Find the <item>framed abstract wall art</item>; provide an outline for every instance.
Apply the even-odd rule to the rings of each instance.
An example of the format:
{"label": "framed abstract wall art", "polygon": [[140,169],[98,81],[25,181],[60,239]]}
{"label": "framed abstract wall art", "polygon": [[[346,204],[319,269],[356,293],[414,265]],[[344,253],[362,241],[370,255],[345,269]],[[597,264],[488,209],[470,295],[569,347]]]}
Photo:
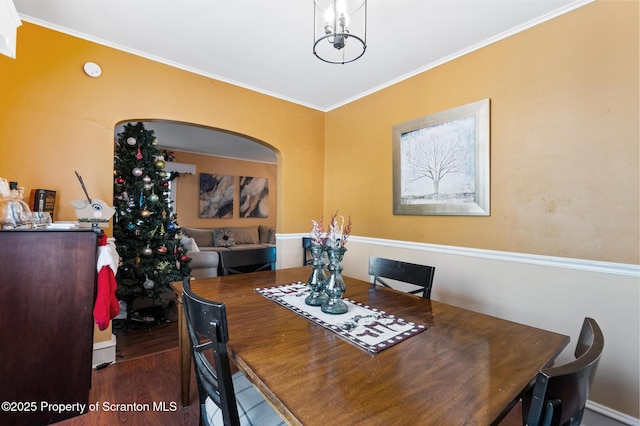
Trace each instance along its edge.
{"label": "framed abstract wall art", "polygon": [[199,214],[199,218],[233,218],[234,194],[234,176],[200,173]]}
{"label": "framed abstract wall art", "polygon": [[457,215],[490,216],[490,103],[488,98],[480,101],[433,114],[393,126],[393,212],[397,215]]}
{"label": "framed abstract wall art", "polygon": [[240,176],[240,218],[246,218],[250,217],[255,218],[264,218],[268,217],[268,211],[269,179],[267,178]]}

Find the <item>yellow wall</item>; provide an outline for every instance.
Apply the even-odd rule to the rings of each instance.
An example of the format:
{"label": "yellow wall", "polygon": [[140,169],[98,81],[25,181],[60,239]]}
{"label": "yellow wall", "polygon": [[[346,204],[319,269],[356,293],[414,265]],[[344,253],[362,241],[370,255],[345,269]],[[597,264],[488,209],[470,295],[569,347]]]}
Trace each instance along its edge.
{"label": "yellow wall", "polygon": [[[85,198],[73,170],[81,174],[91,197],[111,200],[112,196],[114,127],[122,120],[143,120],[160,119],[194,123],[246,135],[267,145],[278,152],[278,232],[294,232],[308,228],[309,218],[322,214],[323,198],[309,195],[308,187],[319,185],[317,177],[323,175],[324,113],[177,69],[25,22],[19,29],[17,60],[0,55],[0,176],[17,181],[29,191],[32,187],[57,190],[56,220],[75,220],[75,213],[68,201]],[[100,78],[94,79],[85,75],[81,66],[89,60],[101,65],[103,72]]]}
{"label": "yellow wall", "polygon": [[[122,120],[175,120],[228,130],[262,141],[278,152],[277,187],[277,225],[279,233],[308,232],[311,219],[336,211],[353,216],[353,235],[639,264],[639,195],[638,2],[598,1],[325,114],[27,23],[18,29],[17,60],[0,55],[0,175],[29,189],[42,187],[58,191],[56,220],[75,220],[69,200],[85,198],[73,170],[80,172],[92,198],[112,199],[113,135],[115,125]],[[393,216],[392,209],[391,127],[395,124],[485,98],[491,98],[491,217]],[[101,64],[104,73],[97,80],[86,76],[81,67],[87,60]]]}
{"label": "yellow wall", "polygon": [[[0,176],[17,181],[28,190],[39,186],[58,191],[56,220],[75,220],[75,215],[68,201],[84,197],[73,171],[81,173],[92,197],[110,200],[112,195],[113,127],[122,119],[164,119],[195,123],[236,132],[259,140],[278,151],[278,232],[307,232],[310,218],[338,210],[353,217],[353,231],[356,235],[638,264],[639,171],[638,164],[638,2],[598,1],[325,114],[27,23],[19,28],[17,60],[0,56]],[[391,126],[398,123],[485,98],[491,98],[491,217],[393,216],[392,208]],[[103,75],[97,79],[88,78],[81,67],[89,59],[102,65]]]}
{"label": "yellow wall", "polygon": [[[637,264],[639,260],[639,167],[638,2],[599,1],[513,36],[326,114],[325,216],[336,210],[352,216],[354,235],[556,256]],[[491,217],[434,216],[394,216],[392,208],[392,125],[486,98],[491,99]]]}
{"label": "yellow wall", "polygon": [[[196,175],[182,175],[174,181],[177,188],[175,211],[176,210],[179,225],[183,227],[195,227],[206,228],[233,226],[251,226],[255,225],[276,226],[277,174],[277,166],[272,164],[238,160],[213,156],[201,155],[186,152],[174,151],[176,155],[176,162],[196,165]],[[199,173],[205,173],[234,176],[235,181],[234,211],[233,218],[223,219],[199,218]],[[261,177],[269,179],[268,218],[240,218],[239,211],[240,204],[239,185],[239,176]]]}
{"label": "yellow wall", "polygon": [[[314,186],[322,193],[323,157],[324,113],[180,70],[25,22],[18,30],[17,60],[0,55],[0,176],[18,182],[28,192],[34,188],[45,188],[57,191],[55,220],[77,220],[69,201],[85,197],[73,171],[81,175],[91,197],[112,200],[113,181],[114,128],[119,121],[161,119],[193,123],[243,134],[268,145],[277,152],[279,164],[276,181],[278,232],[301,231],[309,227],[309,218],[322,215],[323,197],[313,196],[308,189]],[[96,79],[85,76],[82,66],[87,60],[101,64],[103,75]],[[111,330],[101,333],[96,329],[95,342],[111,340]]]}

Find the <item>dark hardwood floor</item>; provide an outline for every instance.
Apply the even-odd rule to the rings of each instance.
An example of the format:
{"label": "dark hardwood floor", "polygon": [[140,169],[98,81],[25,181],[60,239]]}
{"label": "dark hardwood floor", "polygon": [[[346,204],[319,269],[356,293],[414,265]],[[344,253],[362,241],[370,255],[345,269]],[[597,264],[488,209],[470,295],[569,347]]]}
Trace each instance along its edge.
{"label": "dark hardwood floor", "polygon": [[92,386],[89,397],[90,409],[88,413],[57,423],[66,426],[94,426],[117,425],[146,426],[159,425],[175,425],[196,426],[199,421],[199,407],[197,389],[192,372],[190,398],[190,406],[182,408],[180,402],[179,353],[178,348],[126,361],[120,361],[100,370],[92,370]]}
{"label": "dark hardwood floor", "polygon": [[115,321],[113,325],[113,332],[116,336],[116,362],[131,360],[161,352],[178,347],[178,330],[177,321],[156,323],[149,324],[132,322],[128,327],[124,322]]}
{"label": "dark hardwood floor", "polygon": [[132,323],[126,328],[124,323],[115,321],[113,325],[113,331],[116,336],[116,362],[103,369],[92,371],[92,385],[88,399],[92,409],[86,414],[58,423],[66,426],[141,425],[199,425],[199,408],[195,378],[192,376],[191,399],[189,407],[182,407],[180,403],[180,382],[177,321],[155,324]]}

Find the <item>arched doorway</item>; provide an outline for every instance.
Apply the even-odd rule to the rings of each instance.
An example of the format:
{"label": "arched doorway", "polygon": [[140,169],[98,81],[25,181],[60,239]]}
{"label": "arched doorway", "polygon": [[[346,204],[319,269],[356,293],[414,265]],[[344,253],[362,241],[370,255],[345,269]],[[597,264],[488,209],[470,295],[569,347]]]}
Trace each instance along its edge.
{"label": "arched doorway", "polygon": [[[181,226],[200,227],[228,226],[261,224],[275,227],[277,210],[277,156],[275,151],[265,143],[240,134],[191,123],[157,119],[133,119],[122,121],[115,126],[114,135],[120,133],[127,122],[142,122],[147,130],[153,130],[156,137],[158,149],[169,156],[167,170],[181,172],[181,177],[172,182],[173,209],[178,213],[178,220]],[[199,209],[200,185],[200,174],[227,176],[234,179],[235,189],[232,214],[225,217],[208,217]],[[259,217],[249,216],[242,212],[243,185],[247,178],[259,178],[268,180],[268,213]]]}
{"label": "arched doorway", "polygon": [[[160,250],[149,241],[157,234],[169,235],[168,229],[172,231],[170,238],[186,236],[186,227],[197,228],[251,227],[257,229],[275,228],[277,211],[277,157],[275,152],[263,143],[244,136],[217,129],[187,123],[162,120],[131,119],[120,122],[115,126],[114,135],[117,142],[114,153],[120,155],[113,164],[126,165],[117,169],[114,187],[114,205],[116,199],[129,201],[120,206],[121,217],[130,216],[121,221],[125,238],[118,239],[123,242],[134,232],[130,240],[145,240],[140,252],[135,242],[130,244],[134,253],[141,253],[139,259],[149,258],[157,253],[161,256],[177,252],[173,250]],[[201,213],[202,183],[201,175],[227,176],[231,178],[234,186],[232,210],[229,217],[212,217]],[[151,272],[142,285],[152,281],[147,290],[156,288],[161,298],[169,298],[158,305],[156,300],[138,296],[130,298],[127,304],[129,314],[144,312],[153,307],[153,315],[142,314],[132,317],[139,318],[163,318],[167,300],[172,300],[173,294],[160,290],[153,276],[162,265],[170,263],[161,258],[157,265],[148,268]],[[266,201],[268,208],[261,209],[262,215],[242,215],[243,193],[243,183],[252,179],[262,179],[268,182]],[[180,176],[168,181],[144,180],[146,171],[157,169],[156,151],[140,165],[143,157],[139,150],[156,145],[166,165],[159,168],[170,173],[177,172]],[[164,188],[169,182],[175,191],[170,213],[164,206],[153,211],[157,200],[150,202],[151,196],[158,195],[154,189],[159,181]],[[146,226],[141,218],[157,217],[161,211],[163,218],[176,212],[177,222],[171,217],[171,228]],[[126,127],[130,133],[133,126],[137,133],[121,135]],[[131,266],[129,270],[139,270],[140,266]],[[125,181],[135,182],[125,188]],[[141,182],[147,182],[150,188],[144,187]],[[138,174],[134,173],[135,168],[141,168]],[[136,148],[141,157],[135,157]],[[134,208],[140,209],[140,218]],[[160,308],[160,314],[156,314],[155,308]],[[136,254],[125,257],[135,259]],[[166,195],[166,190],[160,189],[161,193]],[[152,137],[148,135],[149,131],[154,132]],[[138,139],[137,134],[146,135]]]}

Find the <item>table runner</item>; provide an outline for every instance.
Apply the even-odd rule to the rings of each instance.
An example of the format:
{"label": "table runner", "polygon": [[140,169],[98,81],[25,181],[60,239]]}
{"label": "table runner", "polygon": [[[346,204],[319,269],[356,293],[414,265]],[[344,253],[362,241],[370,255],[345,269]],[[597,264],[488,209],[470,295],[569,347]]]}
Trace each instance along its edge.
{"label": "table runner", "polygon": [[346,298],[343,299],[349,309],[347,313],[338,315],[324,313],[319,306],[309,306],[303,301],[310,291],[306,284],[301,282],[284,285],[266,288],[257,288],[256,291],[265,297],[318,324],[334,332],[360,348],[372,353],[377,353],[425,330],[425,325],[406,321],[387,313]]}

